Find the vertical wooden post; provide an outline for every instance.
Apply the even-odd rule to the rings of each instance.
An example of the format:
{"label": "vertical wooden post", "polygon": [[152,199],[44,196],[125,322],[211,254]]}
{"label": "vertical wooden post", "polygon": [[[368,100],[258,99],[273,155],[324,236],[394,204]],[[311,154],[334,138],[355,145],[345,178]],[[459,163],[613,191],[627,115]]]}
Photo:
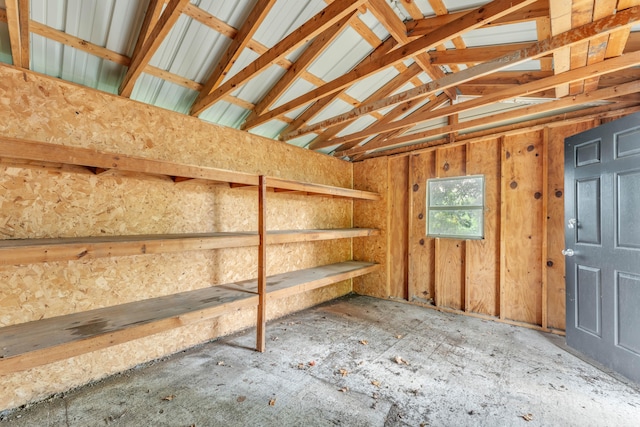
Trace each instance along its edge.
{"label": "vertical wooden post", "polygon": [[263,175],[259,176],[258,199],[258,232],[259,236],[258,259],[258,297],[257,320],[257,327],[256,350],[264,353],[266,345],[265,331],[266,327],[266,179]]}
{"label": "vertical wooden post", "polygon": [[[440,256],[441,251],[440,244],[441,243],[440,238],[435,238],[434,247],[434,278],[435,282],[434,287],[434,305],[438,307],[442,306],[445,300],[445,287],[441,279],[441,275],[440,270],[444,267],[440,265]],[[442,150],[435,148],[435,178],[440,178],[440,170],[442,162]],[[427,199],[427,206],[429,203]]]}
{"label": "vertical wooden post", "polygon": [[[463,311],[470,312],[471,290],[470,278],[472,273],[470,269],[470,264],[469,260],[471,259],[470,252],[470,245],[468,239],[463,242],[464,246],[464,278],[462,284],[463,288],[464,300]],[[469,176],[469,169],[471,144],[467,142],[465,150],[465,175]],[[483,187],[483,193],[486,199],[486,189]],[[486,214],[484,210],[482,213],[484,219]],[[456,123],[457,121],[457,114],[456,116]]]}
{"label": "vertical wooden post", "polygon": [[542,238],[541,259],[542,263],[541,267],[542,271],[542,305],[541,303],[542,314],[541,325],[544,330],[548,330],[548,269],[547,265],[548,255],[548,222],[549,210],[548,206],[549,200],[549,160],[548,156],[549,144],[549,127],[544,127],[542,135],[543,142],[542,147],[542,162],[543,166],[542,177],[543,182],[542,189]]}
{"label": "vertical wooden post", "polygon": [[499,252],[499,283],[498,304],[499,310],[498,314],[500,319],[505,319],[505,310],[506,266],[506,253],[505,234],[507,217],[506,194],[506,190],[507,186],[506,181],[506,168],[507,166],[505,160],[506,156],[505,143],[505,137],[501,136],[499,140],[501,148],[500,153],[500,209]]}

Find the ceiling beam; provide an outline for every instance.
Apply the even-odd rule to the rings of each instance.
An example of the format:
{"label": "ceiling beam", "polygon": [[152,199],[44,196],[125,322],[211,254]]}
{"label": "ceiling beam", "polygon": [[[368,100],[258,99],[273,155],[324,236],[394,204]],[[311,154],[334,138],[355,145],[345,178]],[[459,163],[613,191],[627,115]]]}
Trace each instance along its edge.
{"label": "ceiling beam", "polygon": [[[406,113],[407,109],[412,107],[411,102],[414,102],[413,106],[418,105],[425,98],[417,98],[404,104],[399,105],[388,114],[385,117],[386,121],[383,123],[388,123],[403,114]],[[427,104],[418,109],[406,117],[408,117],[429,111],[432,111],[440,107],[450,100],[441,94]],[[411,128],[408,125],[407,127],[393,130],[389,132],[380,134],[368,141],[366,143],[375,145],[384,141],[403,134],[403,133]],[[351,141],[341,144],[334,152],[345,152],[350,149],[363,142],[366,138]],[[375,123],[368,127],[376,126],[379,123]]]}
{"label": "ceiling beam", "polygon": [[[606,34],[595,38],[589,41],[586,62],[588,64],[600,62],[606,58],[607,47],[610,38],[618,37],[614,34]],[[597,20],[607,15],[613,14],[616,10],[617,0],[598,0],[594,2],[593,9],[592,20]],[[598,87],[599,78],[594,78],[583,81],[583,89],[586,93],[597,89]],[[622,50],[618,53],[621,54]]]}
{"label": "ceiling beam", "polygon": [[[406,33],[406,27],[395,12],[385,0],[369,0],[369,9],[380,23],[384,26],[393,38],[401,45],[407,44],[410,40]],[[433,80],[443,77],[444,73],[441,69],[432,65],[429,56],[425,51],[417,54],[412,58],[427,74]],[[444,90],[451,99],[455,99],[456,95],[455,90],[449,89]]]}
{"label": "ceiling beam", "polygon": [[[389,95],[407,83],[410,79],[418,74],[422,71],[421,67],[416,63],[412,64],[405,70],[363,101],[361,104],[377,100],[382,99]],[[342,123],[327,129],[308,145],[308,149],[317,149],[326,147],[332,145],[331,143],[325,143],[348,126],[349,126],[349,123]],[[381,118],[377,122],[389,120],[386,118],[393,112],[389,112]]]}
{"label": "ceiling beam", "polygon": [[[435,16],[411,20],[406,23],[406,32],[408,36],[412,38],[426,35],[462,16],[469,11],[460,11],[444,14],[438,14],[438,10],[434,9],[437,15]],[[549,16],[549,0],[540,0],[527,7],[516,11],[504,17],[486,23],[483,27],[515,24],[538,19]]]}
{"label": "ceiling beam", "polygon": [[609,33],[622,27],[629,26],[640,20],[640,7],[634,7],[600,20],[540,42],[532,43],[529,47],[497,58],[492,61],[482,63],[454,74],[449,74],[443,78],[389,97],[383,100],[365,104],[348,112],[292,132],[282,134],[281,139],[287,140],[346,121],[353,121],[363,114],[368,114],[373,111],[388,107],[415,97],[434,93],[447,87],[452,87],[521,63],[550,53],[558,49],[562,49],[584,41],[602,34]]}
{"label": "ceiling beam", "polygon": [[215,90],[193,104],[190,115],[198,115],[223,97],[229,94],[253,77],[272,65],[278,60],[312,39],[368,1],[366,0],[336,0],[291,33],[262,55]]}
{"label": "ceiling beam", "polygon": [[587,108],[567,113],[563,113],[525,121],[514,124],[500,126],[480,131],[467,133],[459,136],[454,143],[449,142],[449,138],[444,138],[382,151],[376,151],[370,154],[354,156],[353,161],[360,161],[370,158],[428,151],[445,145],[448,147],[480,141],[490,138],[494,139],[500,136],[520,133],[524,131],[531,132],[546,127],[564,126],[568,124],[582,122],[589,120],[597,120],[615,117],[622,117],[640,111],[640,105],[636,104],[626,105],[610,104],[601,106]]}
{"label": "ceiling beam", "polygon": [[[592,21],[594,17],[593,12],[595,0],[572,0],[572,29]],[[572,46],[570,59],[571,69],[580,68],[587,64],[587,60],[589,47],[589,42],[585,42]],[[569,86],[569,95],[575,95],[583,92],[584,85],[584,81],[574,81]],[[599,36],[594,39],[600,38]],[[608,1],[612,0],[604,0]]]}
{"label": "ceiling beam", "polygon": [[497,45],[483,46],[461,49],[451,49],[439,51],[433,51],[429,52],[432,64],[437,65],[466,64],[474,64],[491,61],[497,57],[522,49],[531,45],[531,42],[526,42],[522,43],[516,43]]}
{"label": "ceiling beam", "polygon": [[466,14],[444,26],[430,33],[392,51],[380,59],[373,61],[365,61],[353,70],[320,87],[315,89],[260,116],[254,121],[253,126],[260,124],[343,89],[373,74],[403,61],[407,58],[435,47],[444,42],[481,26],[490,21],[509,14],[536,1],[534,0],[495,0]]}
{"label": "ceiling beam", "polygon": [[[332,93],[320,99],[315,102],[301,114],[293,120],[291,124],[281,132],[283,134],[294,131],[302,126],[312,119],[335,100],[339,98],[344,91]],[[386,40],[377,46],[375,50],[367,57],[362,61],[368,61],[375,60],[382,57],[396,46],[397,46],[397,42],[391,37]],[[243,129],[245,129],[263,122],[258,122],[258,118],[262,116],[261,115],[251,121],[247,121],[243,126]]]}
{"label": "ceiling beam", "polygon": [[19,0],[20,41],[21,49],[21,62],[20,66],[25,69],[30,69],[30,36],[29,21],[30,14],[29,10],[30,4],[30,0]]}
{"label": "ceiling beam", "polygon": [[250,122],[252,118],[258,116],[270,108],[287,89],[292,85],[323,52],[325,48],[335,40],[343,31],[349,23],[359,13],[356,9],[352,14],[346,16],[341,20],[333,25],[316,37],[310,45],[296,61],[293,65],[268,93],[262,99],[256,106],[246,121]]}
{"label": "ceiling beam", "polygon": [[[572,0],[558,0],[550,2],[549,9],[550,13],[551,35],[555,36],[568,31],[572,28],[571,22],[572,4]],[[571,67],[570,60],[571,51],[570,47],[565,47],[557,50],[553,54],[553,69],[556,74],[568,71]],[[556,97],[561,98],[569,93],[569,87],[567,83],[566,85],[561,85],[556,88]]]}
{"label": "ceiling beam", "polygon": [[22,38],[20,4],[19,0],[5,0],[6,13],[9,37],[10,47],[13,65],[17,67],[22,67],[22,45],[23,41]]}
{"label": "ceiling beam", "polygon": [[[505,89],[490,95],[466,101],[458,104],[421,114],[384,125],[375,126],[370,129],[335,139],[335,142],[343,143],[378,133],[382,133],[435,119],[440,118],[511,99],[552,88],[560,84],[578,81],[588,77],[596,76],[635,66],[640,65],[640,51],[605,60],[604,62],[588,65],[584,67],[525,84]],[[388,146],[389,140],[373,146],[365,145],[356,149],[367,151]],[[603,89],[615,92],[616,87]],[[576,102],[571,98],[567,98],[568,102]],[[608,97],[620,95],[614,93]],[[508,112],[501,115],[506,116]]]}
{"label": "ceiling beam", "polygon": [[162,10],[166,2],[163,0],[150,0],[146,10],[142,25],[131,57],[135,57],[139,56],[141,51],[149,37],[150,34],[157,22],[162,12]]}
{"label": "ceiling beam", "polygon": [[220,86],[223,80],[227,75],[237,60],[244,49],[248,46],[249,42],[272,8],[276,0],[258,0],[251,11],[241,28],[240,28],[210,76],[204,84],[195,102],[197,104],[214,89]]}
{"label": "ceiling beam", "polygon": [[189,0],[170,0],[146,39],[138,55],[131,58],[131,63],[127,72],[120,86],[119,90],[120,96],[129,97],[132,93],[135,82],[151,59],[177,21],[186,5],[189,3]]}

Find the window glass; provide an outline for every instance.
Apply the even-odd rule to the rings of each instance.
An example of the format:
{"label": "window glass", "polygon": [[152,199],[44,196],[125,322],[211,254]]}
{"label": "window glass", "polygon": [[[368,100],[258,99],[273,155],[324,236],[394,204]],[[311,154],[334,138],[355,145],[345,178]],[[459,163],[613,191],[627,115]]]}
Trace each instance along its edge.
{"label": "window glass", "polygon": [[459,239],[482,239],[484,235],[484,175],[479,175],[460,177],[431,179],[427,181],[427,209],[428,213],[427,220],[427,235],[434,237],[447,237]]}

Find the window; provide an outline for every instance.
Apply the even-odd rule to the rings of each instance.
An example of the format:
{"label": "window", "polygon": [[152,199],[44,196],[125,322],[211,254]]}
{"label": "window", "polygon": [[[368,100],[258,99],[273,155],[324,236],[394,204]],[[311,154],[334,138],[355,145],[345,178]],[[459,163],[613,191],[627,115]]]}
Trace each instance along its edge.
{"label": "window", "polygon": [[427,235],[431,237],[445,237],[459,239],[482,239],[484,235],[484,175],[479,175],[462,177],[430,179],[427,182]]}

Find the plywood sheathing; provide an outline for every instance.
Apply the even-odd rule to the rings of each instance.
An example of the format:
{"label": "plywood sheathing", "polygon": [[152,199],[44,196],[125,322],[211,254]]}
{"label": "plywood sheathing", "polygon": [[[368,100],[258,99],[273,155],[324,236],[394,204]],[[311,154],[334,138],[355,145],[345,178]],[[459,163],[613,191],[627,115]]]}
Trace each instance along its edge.
{"label": "plywood sheathing", "polygon": [[427,215],[426,205],[427,201],[426,183],[428,178],[436,177],[435,166],[435,150],[410,155],[409,180],[410,188],[409,213],[408,289],[409,301],[415,301],[421,303],[434,304],[435,290],[435,239],[426,237]]}
{"label": "plywood sheathing", "polygon": [[351,167],[348,163],[290,145],[204,122],[196,118],[183,115],[29,72],[2,65],[0,69],[0,134],[7,136],[84,147],[156,159],[221,168],[336,186],[351,187]]}
{"label": "plywood sheathing", "polygon": [[367,260],[381,265],[377,272],[363,276],[354,279],[353,284],[354,292],[364,295],[386,298],[390,296],[388,253],[390,243],[389,238],[389,193],[388,158],[378,158],[371,161],[355,163],[353,168],[354,178],[354,186],[359,189],[378,193],[382,197],[377,201],[354,201],[353,221],[354,227],[363,227],[376,228],[380,230],[380,235],[364,238],[353,238],[353,254],[354,260]]}
{"label": "plywood sheathing", "polygon": [[496,317],[499,313],[499,281],[500,212],[500,146],[496,138],[469,144],[467,148],[467,173],[471,175],[484,174],[485,184],[484,239],[480,240],[471,240],[466,242],[466,286],[465,310],[469,312],[487,314]]}
{"label": "plywood sheathing", "polygon": [[[583,122],[515,131],[500,137],[490,135],[467,142],[454,143],[453,147],[435,147],[401,155],[409,158],[409,170],[384,168],[384,157],[373,158],[354,164],[354,178],[357,184],[370,185],[382,194],[396,182],[403,182],[403,177],[391,177],[390,173],[407,173],[409,186],[407,279],[408,301],[449,311],[555,331],[564,331],[565,307],[564,260],[560,252],[564,247],[564,138],[596,126],[596,121],[588,120]],[[485,239],[465,241],[426,237],[426,179],[458,174],[483,174],[485,178]],[[366,218],[366,224],[389,224],[393,217],[388,207],[360,212],[359,205],[355,205],[354,218]],[[378,288],[362,286],[362,291],[377,296],[384,296],[391,287],[392,275],[389,267],[389,274],[380,277]],[[378,244],[397,245],[393,238],[379,239]],[[368,254],[374,254],[373,249],[383,259],[384,249],[368,248]],[[399,157],[386,157],[388,163],[399,162]],[[548,175],[544,180],[543,167],[546,160]],[[386,177],[389,185],[385,188],[385,169],[390,171]],[[387,252],[392,254],[399,248],[389,248]]]}
{"label": "plywood sheathing", "polygon": [[408,288],[407,284],[408,272],[408,234],[409,228],[408,224],[409,194],[409,156],[389,158],[389,207],[390,211],[389,226],[389,239],[394,243],[389,246],[389,296],[393,298],[408,299]]}
{"label": "plywood sheathing", "polygon": [[560,250],[565,247],[564,190],[564,141],[567,136],[574,135],[597,126],[597,121],[590,122],[580,123],[560,128],[549,128],[548,154],[549,168],[548,182],[547,241],[548,248],[547,259],[542,261],[547,275],[547,325],[549,329],[564,330],[566,318],[565,277],[565,260]]}
{"label": "plywood sheathing", "polygon": [[[465,286],[465,251],[466,241],[457,239],[435,239],[435,268],[436,290],[435,300],[438,306],[460,310],[464,308]],[[435,170],[438,178],[456,177],[466,175],[466,145],[459,145],[454,147],[441,149],[436,151],[436,161]]]}
{"label": "plywood sheathing", "polygon": [[[0,135],[91,148],[149,158],[175,161],[346,187],[352,184],[352,164],[284,144],[206,123],[196,119],[5,66],[0,66]],[[175,183],[170,178],[112,171],[92,172],[83,168],[17,162],[0,159],[0,239],[46,238],[107,235],[187,233],[218,231],[255,231],[257,227],[257,193],[253,190],[234,189],[197,180]],[[257,248],[253,247],[56,262],[0,267],[0,326],[9,325],[256,277]],[[0,395],[0,409],[15,407],[214,338],[255,324],[255,310],[244,310],[212,320],[0,378],[3,386],[14,392]],[[268,192],[267,225],[270,230],[351,227],[352,201],[323,197],[305,197]],[[275,245],[269,246],[267,271],[268,275],[351,259],[351,239]],[[269,303],[267,317],[280,316],[351,292],[350,280]]]}
{"label": "plywood sheathing", "polygon": [[542,289],[541,252],[543,232],[542,219],[542,197],[543,193],[542,160],[542,139],[541,132],[530,132],[514,136],[505,137],[502,142],[502,200],[503,208],[502,227],[503,253],[505,262],[503,266],[504,279],[501,298],[501,317],[508,320],[515,320],[537,325],[542,324]]}

